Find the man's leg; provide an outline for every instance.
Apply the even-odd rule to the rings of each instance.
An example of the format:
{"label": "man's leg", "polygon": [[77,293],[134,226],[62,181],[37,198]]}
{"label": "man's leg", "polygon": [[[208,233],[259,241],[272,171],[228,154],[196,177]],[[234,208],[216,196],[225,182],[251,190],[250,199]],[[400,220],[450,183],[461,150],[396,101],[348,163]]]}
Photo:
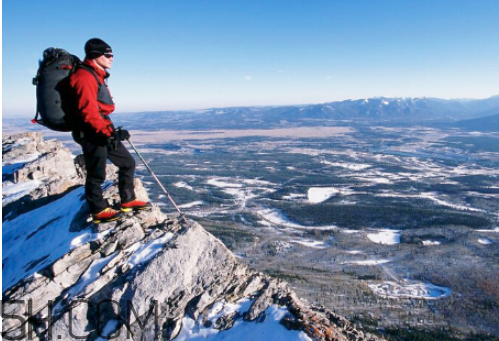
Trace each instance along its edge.
{"label": "man's leg", "polygon": [[107,153],[107,146],[95,144],[87,141],[83,141],[82,145],[86,166],[87,174],[86,179],[85,190],[86,198],[92,214],[96,214],[102,211],[108,206],[106,201],[104,200],[101,186],[105,180],[105,172]]}
{"label": "man's leg", "polygon": [[134,159],[122,143],[120,142],[118,146],[115,150],[108,150],[108,157],[119,169],[119,189],[121,200],[121,211],[128,212],[147,209],[152,207],[150,203],[136,199],[133,183],[134,179],[135,163]]}
{"label": "man's leg", "polygon": [[136,198],[135,195],[133,183],[134,182],[135,160],[122,143],[120,142],[118,146],[115,150],[109,149],[107,156],[111,162],[119,168],[118,177],[118,184],[119,192],[121,199],[122,203],[124,203],[132,201]]}

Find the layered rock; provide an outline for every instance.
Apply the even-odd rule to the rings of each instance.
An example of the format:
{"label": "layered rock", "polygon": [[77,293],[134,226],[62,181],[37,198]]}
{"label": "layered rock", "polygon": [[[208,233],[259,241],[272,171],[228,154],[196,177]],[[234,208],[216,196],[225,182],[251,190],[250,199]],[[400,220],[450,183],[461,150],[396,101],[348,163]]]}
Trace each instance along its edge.
{"label": "layered rock", "polygon": [[[250,330],[268,322],[272,311],[284,312],[277,314],[283,339],[342,340],[379,340],[374,336],[358,331],[345,319],[323,308],[311,307],[296,296],[285,282],[251,270],[241,265],[224,245],[195,221],[177,217],[168,217],[155,206],[150,210],[128,215],[124,220],[95,226],[91,224],[81,186],[68,192],[46,191],[42,196],[38,190],[28,192],[4,208],[16,214],[5,212],[3,236],[4,249],[3,324],[4,337],[19,335],[19,339],[76,339],[157,340],[188,339],[194,324],[198,333],[229,333],[243,323],[251,324]],[[37,171],[41,171],[39,187],[48,188],[47,184],[54,182],[62,183],[63,176],[69,177],[71,185],[67,189],[83,182],[82,173],[59,142],[44,142],[37,133],[20,137],[10,136],[7,140],[10,165],[18,164],[17,160],[26,159],[27,152],[38,156],[5,174],[19,184]],[[15,204],[28,199],[35,202],[51,196],[55,198],[25,211],[16,210]],[[111,175],[111,181],[106,185],[105,196],[112,205],[118,203],[119,196]],[[140,199],[147,199],[147,194],[140,181],[136,179],[135,188]],[[31,247],[24,253],[17,250],[16,245]],[[52,170],[60,168],[64,161],[64,170],[58,173]],[[44,143],[47,149],[41,153]],[[73,213],[65,215],[65,209]],[[15,148],[23,148],[23,153]]]}
{"label": "layered rock", "polygon": [[76,185],[81,185],[83,180],[81,176],[81,167],[75,166],[74,157],[69,150],[63,146],[61,142],[56,140],[44,141],[42,133],[32,132],[8,136],[3,136],[2,143],[2,157],[3,167],[7,170],[2,173],[2,187],[4,188],[13,184],[33,183],[33,188],[27,193],[22,193],[33,200],[44,197],[60,194],[64,192],[69,188]]}

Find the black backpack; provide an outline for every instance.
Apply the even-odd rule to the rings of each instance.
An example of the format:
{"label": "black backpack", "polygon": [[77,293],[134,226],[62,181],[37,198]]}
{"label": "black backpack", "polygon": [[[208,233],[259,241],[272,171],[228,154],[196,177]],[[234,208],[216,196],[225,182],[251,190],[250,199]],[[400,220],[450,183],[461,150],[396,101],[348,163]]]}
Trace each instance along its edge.
{"label": "black backpack", "polygon": [[75,116],[76,104],[69,83],[69,77],[82,63],[78,57],[70,54],[65,50],[57,48],[48,48],[43,53],[43,59],[39,61],[39,68],[33,82],[36,87],[37,108],[36,115],[32,122],[41,124],[52,130],[64,132],[72,131],[72,128],[75,123]]}

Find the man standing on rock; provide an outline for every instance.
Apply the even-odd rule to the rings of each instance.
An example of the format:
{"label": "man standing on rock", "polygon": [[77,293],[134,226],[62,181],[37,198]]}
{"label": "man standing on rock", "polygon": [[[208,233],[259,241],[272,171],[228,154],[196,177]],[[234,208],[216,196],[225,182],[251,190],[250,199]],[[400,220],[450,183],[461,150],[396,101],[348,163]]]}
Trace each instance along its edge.
{"label": "man standing on rock", "polygon": [[[135,161],[122,142],[130,137],[129,131],[115,129],[109,116],[116,109],[107,85],[109,74],[106,70],[111,68],[114,56],[111,47],[101,39],[94,38],[87,41],[84,48],[86,55],[84,62],[70,77],[70,84],[76,97],[77,113],[77,127],[72,133],[74,140],[82,146],[87,172],[85,188],[86,199],[93,216],[94,223],[109,222],[123,218],[123,212],[141,210],[150,207],[150,203],[136,199],[133,185],[135,166]],[[108,206],[107,201],[103,199],[102,185],[105,180],[107,158],[119,168],[118,177],[118,185],[121,202],[120,210],[116,210]]]}

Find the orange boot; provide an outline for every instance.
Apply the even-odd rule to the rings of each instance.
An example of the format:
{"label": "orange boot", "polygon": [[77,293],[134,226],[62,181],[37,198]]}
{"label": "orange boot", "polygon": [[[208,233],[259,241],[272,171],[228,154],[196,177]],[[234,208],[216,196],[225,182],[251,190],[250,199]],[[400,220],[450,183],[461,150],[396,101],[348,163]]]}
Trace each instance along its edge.
{"label": "orange boot", "polygon": [[138,210],[142,210],[147,209],[152,207],[151,202],[141,201],[137,199],[135,199],[131,201],[126,203],[122,203],[121,206],[121,211],[125,212],[129,212],[133,210],[135,211]]}
{"label": "orange boot", "polygon": [[123,213],[117,210],[113,209],[109,207],[96,214],[93,214],[93,222],[96,224],[114,221],[122,218],[123,217]]}

